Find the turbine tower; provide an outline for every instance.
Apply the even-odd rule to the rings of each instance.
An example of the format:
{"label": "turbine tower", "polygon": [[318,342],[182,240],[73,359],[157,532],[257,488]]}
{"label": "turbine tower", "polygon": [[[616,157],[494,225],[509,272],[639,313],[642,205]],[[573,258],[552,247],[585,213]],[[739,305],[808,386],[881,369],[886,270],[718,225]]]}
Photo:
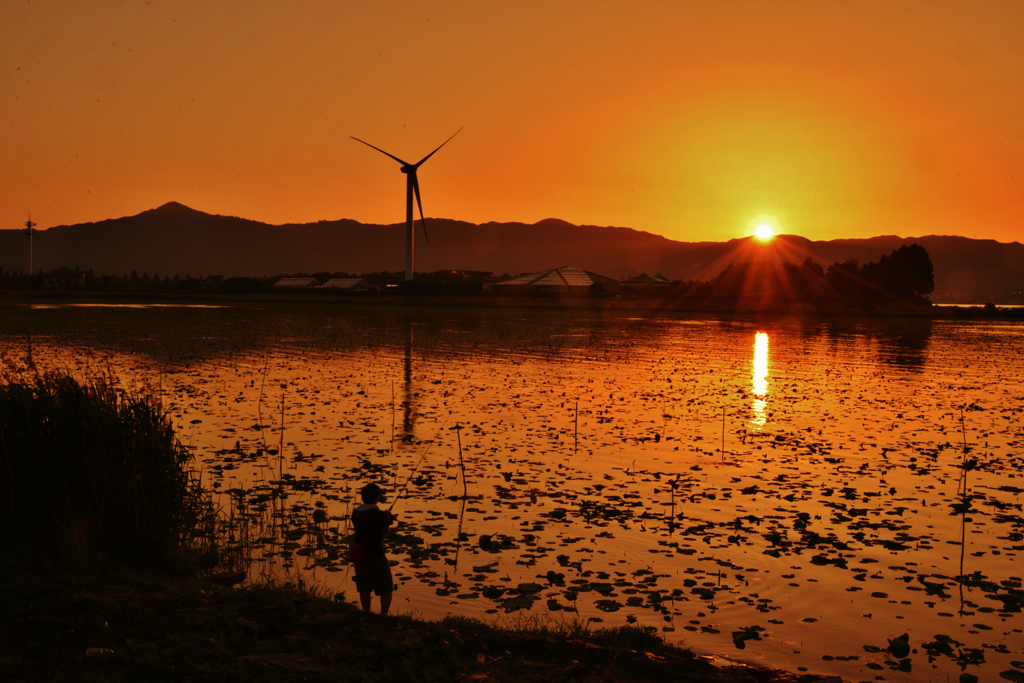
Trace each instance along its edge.
{"label": "turbine tower", "polygon": [[26,228],[24,232],[29,236],[29,277],[31,280],[33,265],[33,236],[37,231],[34,229],[37,224],[31,220],[31,216],[30,215],[25,224]]}
{"label": "turbine tower", "polygon": [[414,226],[413,199],[414,195],[420,213],[425,239],[429,242],[422,205],[419,186],[416,174],[417,169],[460,132],[461,128],[437,148],[418,162],[413,165],[369,143],[352,136],[353,139],[374,149],[402,164],[401,172],[407,175],[406,212],[406,264],[405,281],[413,281],[414,253]]}

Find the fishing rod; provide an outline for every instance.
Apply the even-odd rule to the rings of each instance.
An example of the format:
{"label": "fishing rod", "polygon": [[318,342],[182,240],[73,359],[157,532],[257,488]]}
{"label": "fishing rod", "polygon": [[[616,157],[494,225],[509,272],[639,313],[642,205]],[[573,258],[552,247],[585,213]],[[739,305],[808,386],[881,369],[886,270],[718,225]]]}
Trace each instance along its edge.
{"label": "fishing rod", "polygon": [[427,445],[405,483],[399,491],[387,512],[390,513],[404,493],[408,485],[419,469],[429,451],[446,424],[450,417],[450,413],[438,429],[434,437]]}

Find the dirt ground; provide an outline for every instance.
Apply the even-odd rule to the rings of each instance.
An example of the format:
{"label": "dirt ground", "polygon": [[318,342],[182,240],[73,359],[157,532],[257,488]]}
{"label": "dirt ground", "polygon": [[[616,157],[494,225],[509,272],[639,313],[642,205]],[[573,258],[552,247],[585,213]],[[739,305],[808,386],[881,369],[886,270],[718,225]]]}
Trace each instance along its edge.
{"label": "dirt ground", "polygon": [[7,681],[87,680],[92,681],[250,681],[254,680],[323,681],[435,680],[442,681],[686,681],[705,683],[842,683],[838,678],[741,667],[718,668],[687,651],[671,648],[654,636],[633,628],[599,631],[572,638],[539,632],[508,632],[463,618],[428,623],[405,617],[366,616],[353,607],[288,588],[228,588],[202,582],[106,575],[56,576],[9,568],[0,572],[0,679]]}

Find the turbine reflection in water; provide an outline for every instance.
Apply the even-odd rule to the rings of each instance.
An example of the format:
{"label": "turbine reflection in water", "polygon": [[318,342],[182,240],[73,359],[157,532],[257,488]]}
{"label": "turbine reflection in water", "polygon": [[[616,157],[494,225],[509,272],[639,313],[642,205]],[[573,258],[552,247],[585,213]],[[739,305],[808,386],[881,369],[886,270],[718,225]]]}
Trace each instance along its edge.
{"label": "turbine reflection in water", "polygon": [[763,427],[766,422],[766,412],[767,406],[766,397],[768,390],[768,343],[769,339],[767,333],[759,332],[755,335],[752,383],[752,392],[754,396],[752,407],[754,416],[751,422],[752,426],[758,428]]}

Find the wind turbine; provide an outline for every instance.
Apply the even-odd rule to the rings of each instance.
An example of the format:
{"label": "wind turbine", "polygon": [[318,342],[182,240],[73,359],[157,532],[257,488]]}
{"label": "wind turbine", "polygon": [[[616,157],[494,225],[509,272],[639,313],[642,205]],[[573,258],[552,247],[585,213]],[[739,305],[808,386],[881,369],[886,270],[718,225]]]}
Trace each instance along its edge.
{"label": "wind turbine", "polygon": [[413,200],[414,194],[420,213],[425,238],[429,243],[422,206],[419,186],[416,174],[417,169],[460,132],[461,128],[437,148],[415,164],[411,164],[367,142],[351,136],[355,140],[380,152],[402,164],[401,172],[407,175],[406,220],[406,266],[405,281],[413,281],[414,249],[414,225]]}

